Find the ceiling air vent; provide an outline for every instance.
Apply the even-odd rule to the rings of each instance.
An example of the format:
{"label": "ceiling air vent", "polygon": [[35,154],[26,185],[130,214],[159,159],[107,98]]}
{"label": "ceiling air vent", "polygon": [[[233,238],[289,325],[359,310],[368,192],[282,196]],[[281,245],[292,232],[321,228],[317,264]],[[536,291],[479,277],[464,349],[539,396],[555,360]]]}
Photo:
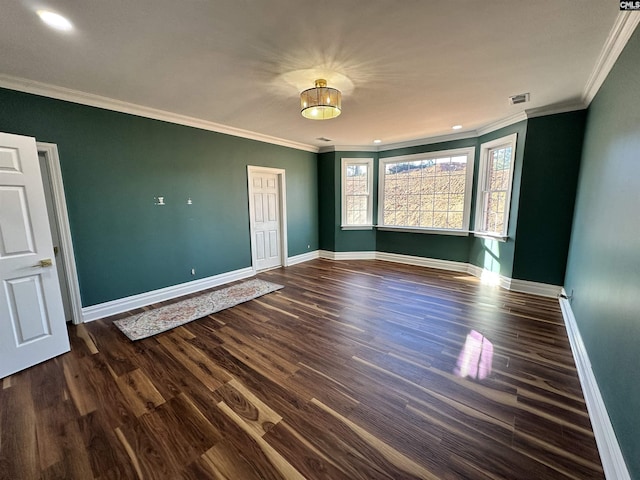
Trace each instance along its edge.
{"label": "ceiling air vent", "polygon": [[333,141],[332,140],[328,138],[324,137],[317,137],[316,139],[320,141],[329,142]]}
{"label": "ceiling air vent", "polygon": [[528,102],[530,97],[530,93],[524,93],[522,94],[515,95],[509,97],[509,101],[510,105],[515,105]]}

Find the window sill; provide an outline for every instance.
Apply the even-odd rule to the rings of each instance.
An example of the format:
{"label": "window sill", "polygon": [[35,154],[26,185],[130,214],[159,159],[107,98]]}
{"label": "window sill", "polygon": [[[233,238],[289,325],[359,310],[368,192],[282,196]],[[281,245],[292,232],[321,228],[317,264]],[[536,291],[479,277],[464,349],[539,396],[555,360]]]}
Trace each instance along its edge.
{"label": "window sill", "polygon": [[439,235],[462,236],[468,236],[471,234],[476,237],[489,239],[504,242],[508,241],[509,237],[480,231],[458,230],[436,229],[432,229],[412,227],[399,227],[391,226],[369,225],[341,225],[341,230],[350,231],[356,231],[371,230],[375,229],[381,231],[386,231],[404,233],[432,234]]}
{"label": "window sill", "polygon": [[344,230],[371,230],[375,227],[372,225],[341,225],[341,229]]}
{"label": "window sill", "polygon": [[443,235],[460,236],[468,236],[470,232],[467,230],[457,230],[435,229],[408,227],[380,226],[376,226],[377,230],[384,231],[388,231],[408,233],[431,234]]}
{"label": "window sill", "polygon": [[476,237],[494,240],[496,240],[500,242],[505,242],[510,238],[507,236],[500,235],[484,232],[476,231],[472,231],[469,233],[471,233]]}

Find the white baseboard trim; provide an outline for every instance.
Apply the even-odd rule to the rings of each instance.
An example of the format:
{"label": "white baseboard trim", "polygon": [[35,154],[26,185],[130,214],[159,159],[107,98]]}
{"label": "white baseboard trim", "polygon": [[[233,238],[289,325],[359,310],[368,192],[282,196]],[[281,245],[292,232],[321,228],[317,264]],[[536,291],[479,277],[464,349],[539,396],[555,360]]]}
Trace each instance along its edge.
{"label": "white baseboard trim", "polygon": [[[287,267],[319,258],[334,260],[379,260],[458,272],[465,272],[504,288],[525,293],[550,297],[557,297],[562,287],[508,278],[468,263],[384,252],[370,251],[335,252],[324,250],[318,250],[287,258]],[[116,300],[82,308],[82,322],[92,321],[121,313],[221,285],[253,276],[255,272],[252,267],[242,269],[217,275]]]}
{"label": "white baseboard trim", "polygon": [[557,298],[563,289],[559,286],[510,278],[465,262],[452,261],[385,252],[371,251],[359,252],[355,251],[349,252],[336,252],[319,250],[319,258],[334,260],[368,260],[373,259],[392,262],[451,271],[468,273],[491,285],[497,285],[508,290],[553,298]]}
{"label": "white baseboard trim", "polygon": [[499,286],[507,290],[511,290],[511,285],[512,279],[508,277],[502,275],[497,272],[493,272],[482,268],[473,264],[465,264],[467,268],[466,272],[480,279],[484,284]]}
{"label": "white baseboard trim", "polygon": [[287,266],[291,266],[294,265],[315,259],[320,258],[320,251],[316,250],[317,251],[308,252],[287,258]]}
{"label": "white baseboard trim", "polygon": [[333,260],[371,260],[376,259],[376,253],[378,252],[372,251],[342,252],[336,252],[323,250],[319,250],[320,258],[328,259]]}
{"label": "white baseboard trim", "polygon": [[82,308],[82,321],[87,322],[96,320],[146,306],[151,304],[173,299],[174,298],[250,277],[256,274],[252,267],[245,268],[197,280],[148,292],[91,306]]}
{"label": "white baseboard trim", "polygon": [[419,266],[430,268],[460,272],[467,272],[467,263],[452,261],[430,258],[413,256],[409,255],[384,252],[375,252],[376,254],[375,258],[379,260]]}
{"label": "white baseboard trim", "polygon": [[560,286],[516,279],[510,279],[510,283],[509,290],[552,298],[557,298],[562,291],[562,287]]}
{"label": "white baseboard trim", "polygon": [[597,444],[606,478],[612,480],[631,480],[628,470],[607,411],[606,406],[599,390],[595,376],[593,372],[586,348],[581,337],[577,323],[568,299],[560,298],[559,301],[582,388]]}

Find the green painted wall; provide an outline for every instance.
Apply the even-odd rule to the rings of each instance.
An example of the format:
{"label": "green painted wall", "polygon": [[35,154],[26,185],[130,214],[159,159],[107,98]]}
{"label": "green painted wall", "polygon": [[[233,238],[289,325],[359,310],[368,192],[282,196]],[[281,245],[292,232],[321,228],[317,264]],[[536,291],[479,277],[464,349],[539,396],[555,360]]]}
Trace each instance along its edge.
{"label": "green painted wall", "polygon": [[388,231],[381,230],[377,232],[377,250],[383,252],[409,255],[428,258],[468,263],[468,254],[470,237],[464,236],[447,235]]}
{"label": "green painted wall", "polygon": [[565,282],[566,291],[573,292],[572,307],[601,392],[632,478],[640,478],[640,376],[637,371],[640,363],[640,97],[638,93],[640,82],[640,30],[636,30],[589,108]]}
{"label": "green painted wall", "polygon": [[[318,249],[318,203],[316,154],[173,124],[32,95],[0,89],[0,131],[36,137],[37,141],[57,143],[59,151],[78,270],[83,306],[88,306],[246,267],[251,264],[247,191],[247,165],[259,165],[286,169],[289,256]],[[167,206],[154,206],[154,196],[164,195]],[[196,277],[190,275],[190,268],[196,268]],[[194,205],[185,204],[190,196]]]}
{"label": "green painted wall", "polygon": [[318,155],[318,173],[319,217],[319,249],[330,251],[335,251],[335,232],[336,210],[336,183],[339,190],[339,171],[337,177],[335,167],[335,152],[327,152]]}
{"label": "green painted wall", "polygon": [[529,280],[554,285],[563,285],[569,244],[579,168],[583,142],[586,111],[574,112],[535,118],[528,120],[521,184],[513,270],[512,278]]}
{"label": "green painted wall", "polygon": [[[361,251],[376,251],[376,230],[341,230],[341,210],[342,206],[341,193],[341,158],[374,158],[374,199],[377,199],[377,153],[371,152],[343,152],[337,151],[320,154],[318,163],[319,179],[323,183],[320,187],[320,227],[321,249],[338,252]],[[374,220],[375,218],[375,201],[374,203]]]}

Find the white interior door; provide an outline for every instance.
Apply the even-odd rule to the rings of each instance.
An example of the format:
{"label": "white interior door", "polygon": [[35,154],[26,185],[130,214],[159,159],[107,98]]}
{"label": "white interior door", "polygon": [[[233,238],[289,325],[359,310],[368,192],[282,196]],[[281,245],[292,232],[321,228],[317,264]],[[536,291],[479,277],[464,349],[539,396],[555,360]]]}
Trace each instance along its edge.
{"label": "white interior door", "polygon": [[0,379],[70,350],[54,255],[36,145],[33,138],[0,133]]}
{"label": "white interior door", "polygon": [[282,265],[281,227],[280,216],[280,196],[278,174],[256,171],[250,173],[251,191],[252,199],[251,206],[253,210],[252,221],[253,244],[256,270],[262,270]]}

